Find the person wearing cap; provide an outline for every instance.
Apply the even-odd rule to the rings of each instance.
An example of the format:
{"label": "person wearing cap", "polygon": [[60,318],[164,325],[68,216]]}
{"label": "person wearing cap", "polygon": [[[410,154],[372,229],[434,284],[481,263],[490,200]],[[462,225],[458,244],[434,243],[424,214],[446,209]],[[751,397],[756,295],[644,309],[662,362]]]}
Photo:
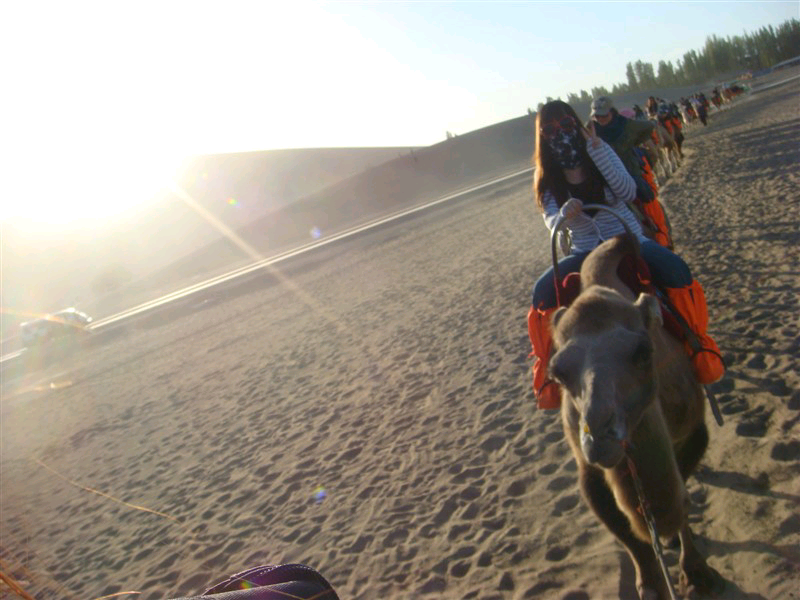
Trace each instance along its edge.
{"label": "person wearing cap", "polygon": [[668,220],[662,206],[658,202],[654,188],[649,182],[645,172],[649,167],[643,154],[636,150],[649,139],[655,128],[655,124],[649,120],[645,121],[626,118],[616,110],[611,99],[605,96],[600,96],[592,101],[590,117],[597,135],[613,149],[636,184],[636,194],[638,202],[635,203],[634,210],[651,231],[650,236],[663,246],[671,248],[672,243]]}
{"label": "person wearing cap", "polygon": [[654,196],[652,191],[645,181],[641,169],[639,159],[634,149],[648,140],[656,126],[650,121],[633,120],[620,115],[614,107],[611,99],[605,96],[600,96],[592,101],[590,118],[594,121],[594,126],[598,136],[611,146],[619,157],[628,172],[634,179],[637,185],[637,193],[644,202],[652,201]]}

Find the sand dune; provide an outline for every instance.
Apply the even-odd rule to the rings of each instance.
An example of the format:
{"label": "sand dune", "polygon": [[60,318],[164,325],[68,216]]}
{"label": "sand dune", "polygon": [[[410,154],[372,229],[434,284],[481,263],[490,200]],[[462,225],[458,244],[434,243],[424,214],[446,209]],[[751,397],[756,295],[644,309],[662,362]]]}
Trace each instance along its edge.
{"label": "sand dune", "polygon": [[[588,511],[577,491],[576,471],[556,414],[536,411],[531,390],[525,317],[531,284],[549,262],[545,228],[531,201],[528,182],[442,206],[402,224],[335,247],[301,266],[198,301],[196,308],[133,323],[125,336],[78,354],[20,390],[5,390],[2,406],[0,525],[3,564],[38,598],[89,599],[132,589],[148,600],[195,594],[231,573],[256,564],[299,561],[321,570],[343,598],[556,598],[573,600],[634,597],[632,566],[622,548]],[[710,563],[728,580],[726,599],[788,599],[800,589],[800,439],[798,268],[800,85],[795,83],[748,97],[687,134],[685,163],[663,190],[678,248],[707,290],[713,331],[730,365],[728,377],[714,386],[727,423],[711,427],[711,447],[690,487],[692,526]],[[668,563],[676,576],[677,556],[669,550]]]}

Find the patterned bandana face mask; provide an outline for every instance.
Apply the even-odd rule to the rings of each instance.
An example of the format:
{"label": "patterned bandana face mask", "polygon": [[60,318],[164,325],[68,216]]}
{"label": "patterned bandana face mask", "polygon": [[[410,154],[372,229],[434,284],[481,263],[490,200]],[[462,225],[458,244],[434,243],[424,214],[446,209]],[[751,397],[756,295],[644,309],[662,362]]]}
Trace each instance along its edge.
{"label": "patterned bandana face mask", "polygon": [[546,141],[553,153],[556,160],[562,168],[569,169],[575,168],[580,165],[581,161],[579,152],[580,148],[580,137],[578,132],[568,132],[562,130]]}

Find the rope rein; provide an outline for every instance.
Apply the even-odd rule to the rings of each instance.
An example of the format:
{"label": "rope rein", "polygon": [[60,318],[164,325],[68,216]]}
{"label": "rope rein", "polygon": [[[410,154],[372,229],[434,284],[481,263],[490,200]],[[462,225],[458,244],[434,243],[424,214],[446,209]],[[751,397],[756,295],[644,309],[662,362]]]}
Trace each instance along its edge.
{"label": "rope rein", "polygon": [[631,474],[638,497],[640,505],[640,511],[647,525],[652,542],[652,546],[660,567],[672,600],[679,600],[671,579],[669,573],[664,556],[662,546],[657,531],[655,521],[651,512],[649,503],[646,499],[644,492],[643,487],[630,452],[631,446],[629,442],[623,441],[622,443],[627,461],[628,468]]}

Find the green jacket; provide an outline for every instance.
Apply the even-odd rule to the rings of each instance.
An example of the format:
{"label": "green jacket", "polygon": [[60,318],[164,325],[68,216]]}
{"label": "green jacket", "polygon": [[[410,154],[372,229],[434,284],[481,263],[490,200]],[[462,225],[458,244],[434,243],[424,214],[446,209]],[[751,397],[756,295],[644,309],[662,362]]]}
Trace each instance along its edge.
{"label": "green jacket", "polygon": [[638,159],[633,149],[648,140],[656,127],[651,121],[632,120],[617,114],[608,125],[602,126],[595,122],[594,124],[597,135],[611,146],[619,157],[626,169],[635,179],[641,178],[642,174]]}

